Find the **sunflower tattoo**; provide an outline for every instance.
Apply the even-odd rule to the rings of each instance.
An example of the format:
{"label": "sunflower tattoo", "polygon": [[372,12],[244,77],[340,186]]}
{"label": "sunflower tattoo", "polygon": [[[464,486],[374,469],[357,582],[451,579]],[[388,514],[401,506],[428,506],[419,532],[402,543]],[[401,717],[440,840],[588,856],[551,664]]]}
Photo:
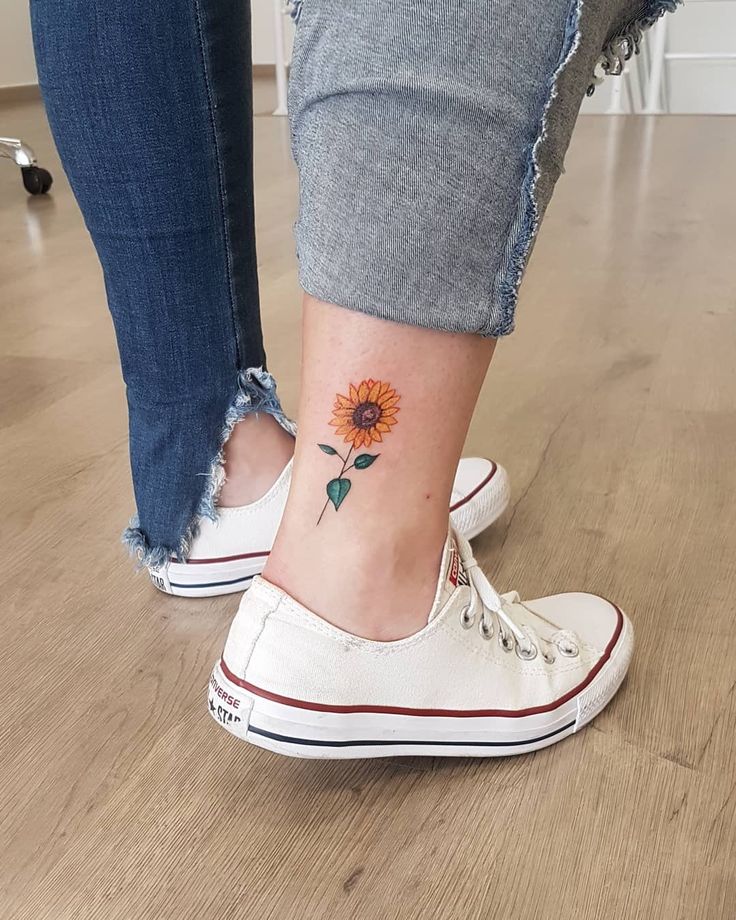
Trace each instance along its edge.
{"label": "sunflower tattoo", "polygon": [[350,464],[352,453],[362,448],[369,448],[374,442],[381,443],[397,422],[398,405],[400,397],[388,382],[366,379],[357,386],[350,384],[348,397],[337,393],[331,419],[329,423],[350,447],[345,456],[328,444],[317,444],[325,454],[337,456],[342,462],[342,467],[338,476],[328,482],[326,487],[327,499],[317,522],[318,525],[331,501],[338,511],[353,484],[344,474],[352,469],[363,470],[371,466],[380,454],[359,453]]}

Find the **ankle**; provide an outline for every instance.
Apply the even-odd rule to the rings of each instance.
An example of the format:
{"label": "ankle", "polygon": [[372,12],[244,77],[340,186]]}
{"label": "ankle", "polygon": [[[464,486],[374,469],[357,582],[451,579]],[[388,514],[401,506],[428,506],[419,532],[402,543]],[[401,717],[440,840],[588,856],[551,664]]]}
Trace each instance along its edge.
{"label": "ankle", "polygon": [[221,507],[236,507],[252,503],[262,497],[270,489],[292,457],[294,449],[294,439],[276,420],[272,415],[266,413],[250,414],[235,426],[224,448],[224,462],[225,480],[216,503]]}
{"label": "ankle", "polygon": [[446,524],[436,535],[426,526],[373,535],[364,532],[349,541],[337,535],[332,539],[319,532],[290,533],[288,528],[282,528],[263,574],[266,579],[279,587],[322,618],[349,633],[376,641],[393,641],[413,635],[426,625],[435,595],[439,570],[446,534]]}

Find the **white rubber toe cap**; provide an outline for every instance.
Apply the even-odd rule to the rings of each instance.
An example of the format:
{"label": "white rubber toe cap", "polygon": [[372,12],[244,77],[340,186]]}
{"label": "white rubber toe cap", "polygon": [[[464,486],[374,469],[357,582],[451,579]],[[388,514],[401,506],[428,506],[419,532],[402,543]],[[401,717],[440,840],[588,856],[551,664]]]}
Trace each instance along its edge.
{"label": "white rubber toe cap", "polygon": [[616,639],[625,624],[623,614],[615,604],[597,595],[579,592],[573,592],[550,596],[525,602],[528,607],[561,629],[574,632],[585,645],[603,654]]}

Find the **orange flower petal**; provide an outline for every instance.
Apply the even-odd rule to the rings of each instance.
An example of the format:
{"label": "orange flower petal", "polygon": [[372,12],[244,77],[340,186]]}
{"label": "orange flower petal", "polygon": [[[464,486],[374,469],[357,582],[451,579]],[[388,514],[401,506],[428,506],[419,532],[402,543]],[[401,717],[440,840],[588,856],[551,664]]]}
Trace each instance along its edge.
{"label": "orange flower petal", "polygon": [[[352,443],[354,448],[367,447],[374,441],[381,442],[384,434],[389,433],[398,420],[394,417],[399,411],[398,404],[401,399],[389,382],[367,378],[356,385],[349,383],[349,397],[337,392],[332,413],[332,418],[328,423],[336,429],[336,434],[343,436],[346,443]],[[353,420],[354,411],[358,405],[365,402],[376,403],[382,412],[371,429],[357,428]]]}

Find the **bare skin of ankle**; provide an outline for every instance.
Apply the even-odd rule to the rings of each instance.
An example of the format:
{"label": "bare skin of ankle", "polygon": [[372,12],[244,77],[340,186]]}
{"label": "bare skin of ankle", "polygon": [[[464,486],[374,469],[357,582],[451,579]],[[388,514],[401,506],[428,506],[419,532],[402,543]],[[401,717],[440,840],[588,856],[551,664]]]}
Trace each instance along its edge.
{"label": "bare skin of ankle", "polygon": [[236,507],[252,503],[266,494],[281,474],[294,453],[294,439],[269,413],[250,414],[235,426],[224,448],[226,478],[218,497],[217,504],[221,507]]}
{"label": "bare skin of ankle", "polygon": [[386,642],[414,634],[426,624],[437,586],[441,556],[448,529],[451,488],[474,406],[494,349],[494,340],[463,334],[451,334],[396,324],[304,297],[302,384],[293,478],[284,517],[263,576],[323,618],[352,634]]}

